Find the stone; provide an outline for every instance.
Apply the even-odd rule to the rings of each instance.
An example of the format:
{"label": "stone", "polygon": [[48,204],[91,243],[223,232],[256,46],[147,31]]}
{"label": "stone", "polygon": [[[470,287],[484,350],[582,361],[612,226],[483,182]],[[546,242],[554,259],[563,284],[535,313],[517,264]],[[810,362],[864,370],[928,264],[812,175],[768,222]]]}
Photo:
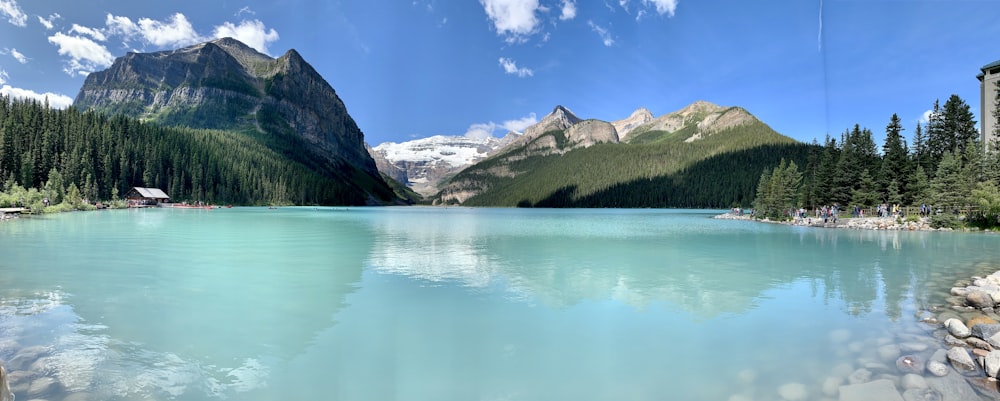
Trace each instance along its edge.
{"label": "stone", "polygon": [[989,351],[993,350],[993,347],[986,341],[977,337],[971,336],[965,339],[965,340],[968,345],[978,349]]}
{"label": "stone", "polygon": [[971,328],[971,333],[972,335],[982,339],[988,339],[993,336],[1000,332],[1000,324],[977,324]]}
{"label": "stone", "polygon": [[965,378],[959,375],[948,375],[941,377],[928,377],[926,380],[930,388],[938,392],[942,396],[941,401],[959,401],[978,400],[980,399],[976,392],[968,383]]}
{"label": "stone", "polygon": [[962,287],[952,287],[950,290],[950,294],[954,296],[958,296],[965,297],[969,292],[968,288]]}
{"label": "stone", "polygon": [[978,315],[968,319],[965,323],[967,327],[971,327],[980,324],[997,324],[998,322],[990,317],[986,315]]}
{"label": "stone", "polygon": [[947,356],[948,360],[954,368],[960,372],[975,372],[977,368],[975,363],[967,349],[959,347],[953,347],[947,351]]}
{"label": "stone", "polygon": [[927,365],[927,371],[936,376],[941,377],[947,375],[951,369],[944,363],[939,361],[929,361]]}
{"label": "stone", "polygon": [[828,396],[833,397],[837,396],[839,392],[839,387],[843,384],[844,380],[842,377],[837,377],[831,376],[826,378],[823,382],[821,386],[821,390],[824,394]]}
{"label": "stone", "polygon": [[998,391],[998,383],[994,378],[980,377],[973,378],[966,378],[968,384],[981,394],[985,395],[993,400],[1000,400],[1000,391]]}
{"label": "stone", "polygon": [[955,337],[960,339],[968,337],[971,335],[971,331],[960,319],[952,318],[945,321],[944,324],[945,327],[951,335]]}
{"label": "stone", "polygon": [[794,382],[790,383],[786,383],[778,388],[778,393],[784,400],[791,401],[805,401],[808,397],[808,390],[804,384]]}
{"label": "stone", "polygon": [[994,348],[1000,349],[1000,333],[999,333],[985,339],[987,342],[989,344]]}
{"label": "stone", "polygon": [[850,384],[858,384],[865,383],[870,381],[872,377],[872,372],[866,369],[862,368],[856,370],[849,375],[847,379]]}
{"label": "stone", "polygon": [[902,394],[904,401],[943,401],[943,396],[935,390],[928,388],[923,388],[919,389],[908,389]]}
{"label": "stone", "polygon": [[920,389],[927,388],[928,386],[923,376],[916,374],[911,373],[903,376],[900,384],[902,388],[907,389]]}
{"label": "stone", "polygon": [[83,392],[76,392],[69,394],[65,397],[64,397],[62,401],[88,401],[92,399],[89,393]]}
{"label": "stone", "polygon": [[891,362],[897,360],[901,354],[901,350],[899,346],[895,344],[887,344],[889,345],[884,345],[878,348],[878,352],[879,356],[883,361],[887,362]]}
{"label": "stone", "polygon": [[984,357],[984,364],[987,376],[995,378],[998,377],[998,373],[1000,373],[1000,351],[991,351]]}
{"label": "stone", "polygon": [[48,377],[41,377],[31,382],[31,384],[26,392],[29,397],[35,397],[47,394],[55,388],[56,384],[55,378]]}
{"label": "stone", "polygon": [[961,347],[965,347],[969,344],[963,340],[956,337],[948,333],[944,339],[944,343],[950,347],[954,347],[956,346]]}
{"label": "stone", "polygon": [[925,368],[925,362],[922,357],[915,355],[906,355],[898,358],[895,363],[897,368],[901,372],[905,374],[908,373],[912,373],[919,374],[923,372]]}
{"label": "stone", "polygon": [[975,358],[979,358],[986,357],[989,353],[990,351],[978,348],[975,348],[971,350],[972,356]]}
{"label": "stone", "polygon": [[840,397],[839,401],[904,401],[902,396],[896,389],[890,380],[876,380],[871,382],[856,384],[844,385],[839,388]]}

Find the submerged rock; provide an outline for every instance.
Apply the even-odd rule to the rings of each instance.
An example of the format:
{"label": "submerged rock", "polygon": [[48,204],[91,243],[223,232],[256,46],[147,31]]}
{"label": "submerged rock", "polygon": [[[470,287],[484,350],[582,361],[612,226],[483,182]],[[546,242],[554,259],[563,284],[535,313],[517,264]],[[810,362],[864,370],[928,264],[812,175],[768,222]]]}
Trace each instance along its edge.
{"label": "submerged rock", "polygon": [[808,390],[804,384],[792,382],[794,383],[788,383],[783,385],[778,388],[778,393],[784,400],[791,401],[805,401],[808,397]]}
{"label": "submerged rock", "polygon": [[972,290],[967,293],[965,297],[968,305],[977,308],[986,308],[994,306],[994,300],[992,296],[987,292],[979,290]]}
{"label": "submerged rock", "polygon": [[928,388],[923,388],[919,389],[908,389],[902,394],[904,401],[943,401],[942,395],[935,390]]}
{"label": "submerged rock", "polygon": [[911,373],[903,376],[901,380],[900,386],[904,389],[923,389],[928,387],[927,383],[923,376],[916,374]]}
{"label": "submerged rock", "polygon": [[851,384],[858,384],[865,383],[871,381],[872,376],[872,372],[867,369],[862,368],[856,370],[848,376],[847,380]]}
{"label": "submerged rock", "polygon": [[922,357],[915,355],[906,355],[896,359],[896,367],[903,373],[910,373],[919,374],[923,372],[925,368],[925,362]]}
{"label": "submerged rock", "polygon": [[927,371],[935,376],[940,377],[947,375],[949,373],[950,369],[946,364],[939,361],[930,361],[927,365]]}
{"label": "submerged rock", "polygon": [[903,397],[896,389],[892,382],[884,379],[864,383],[847,385],[840,387],[840,401],[904,401]]}
{"label": "submerged rock", "polygon": [[975,372],[977,368],[973,359],[967,349],[959,347],[953,347],[947,351],[947,358],[954,368],[960,372]]}

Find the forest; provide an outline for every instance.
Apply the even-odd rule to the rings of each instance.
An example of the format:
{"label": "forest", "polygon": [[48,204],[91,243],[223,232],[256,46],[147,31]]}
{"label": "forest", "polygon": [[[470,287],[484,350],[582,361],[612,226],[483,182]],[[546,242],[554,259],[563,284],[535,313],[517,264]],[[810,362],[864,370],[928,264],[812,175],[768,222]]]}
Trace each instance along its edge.
{"label": "forest", "polygon": [[[114,200],[134,186],[162,188],[176,201],[201,201],[224,204],[251,205],[295,204],[300,205],[365,205],[373,195],[380,199],[394,199],[394,194],[372,193],[375,184],[362,189],[349,183],[375,179],[349,165],[326,162],[322,165],[307,166],[269,147],[260,140],[239,132],[166,127],[119,115],[109,116],[91,111],[82,112],[72,107],[62,110],[52,109],[46,103],[0,97],[0,181],[3,192],[0,196],[0,207],[26,206],[34,211],[43,211],[45,198],[54,206],[69,201],[63,208],[81,208],[100,200]],[[305,151],[301,149],[280,149],[280,151]]]}
{"label": "forest", "polygon": [[[993,227],[1000,223],[1000,148],[997,143],[983,144],[969,105],[957,95],[952,95],[942,106],[936,100],[926,123],[917,123],[910,144],[902,134],[904,128],[898,116],[893,114],[885,128],[885,140],[879,153],[871,130],[857,125],[841,134],[839,139],[827,136],[822,146],[811,151],[805,164],[782,160],[778,166],[763,172],[760,176],[753,205],[756,216],[774,219],[787,219],[791,210],[802,208],[811,209],[836,205],[839,210],[870,209],[879,204],[906,206],[928,206],[933,210],[943,212],[935,216],[939,226],[958,226],[958,214],[964,215],[966,223],[974,226]],[[994,114],[1000,116],[1000,90],[998,93]],[[994,127],[995,132],[1000,134],[1000,127]]]}

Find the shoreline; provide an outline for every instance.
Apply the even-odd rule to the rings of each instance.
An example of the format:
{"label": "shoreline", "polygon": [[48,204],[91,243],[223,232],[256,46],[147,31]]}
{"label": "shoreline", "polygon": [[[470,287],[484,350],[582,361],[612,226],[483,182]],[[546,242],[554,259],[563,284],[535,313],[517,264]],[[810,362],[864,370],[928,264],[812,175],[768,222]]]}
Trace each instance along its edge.
{"label": "shoreline", "polygon": [[908,231],[956,231],[951,228],[932,228],[928,217],[921,217],[916,221],[908,221],[902,218],[890,217],[860,217],[839,218],[834,222],[824,222],[822,218],[810,217],[804,218],[798,217],[784,221],[774,221],[766,218],[762,219],[754,219],[749,214],[737,215],[727,212],[713,217],[714,219],[735,220],[741,220],[765,223],[808,227],[865,230]]}

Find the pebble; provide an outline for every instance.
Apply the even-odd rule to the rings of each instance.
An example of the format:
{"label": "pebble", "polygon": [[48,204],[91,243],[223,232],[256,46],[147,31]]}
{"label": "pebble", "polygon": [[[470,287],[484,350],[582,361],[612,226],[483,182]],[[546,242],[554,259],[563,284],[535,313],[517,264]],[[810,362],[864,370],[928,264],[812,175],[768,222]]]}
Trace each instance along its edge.
{"label": "pebble", "polygon": [[941,377],[945,376],[949,373],[950,369],[947,365],[939,361],[930,361],[927,365],[927,371],[936,376]]}

